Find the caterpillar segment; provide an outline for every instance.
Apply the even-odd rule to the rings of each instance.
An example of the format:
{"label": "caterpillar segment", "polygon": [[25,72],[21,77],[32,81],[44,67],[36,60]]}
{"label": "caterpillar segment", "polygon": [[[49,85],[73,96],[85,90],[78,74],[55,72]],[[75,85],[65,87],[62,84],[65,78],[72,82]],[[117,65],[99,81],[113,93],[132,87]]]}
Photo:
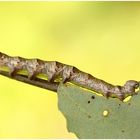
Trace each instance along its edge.
{"label": "caterpillar segment", "polygon": [[9,73],[12,77],[17,74],[18,71],[22,71],[23,70],[27,71],[28,77],[31,80],[35,78],[36,78],[37,75],[41,74],[45,74],[48,79],[49,82],[53,82],[57,79],[61,79],[63,83],[70,82],[72,83],[91,90],[93,91],[101,94],[107,98],[111,97],[120,99],[121,101],[125,98],[130,95],[132,96],[136,94],[137,94],[135,90],[139,88],[139,82],[134,80],[129,80],[123,85],[125,86],[114,85],[102,80],[95,77],[90,74],[84,72],[73,66],[68,65],[55,61],[45,61],[38,59],[28,59],[16,56],[17,57],[12,57],[7,55],[3,53],[0,53],[0,67],[8,67],[9,69]]}
{"label": "caterpillar segment", "polygon": [[28,73],[28,77],[30,80],[35,79],[38,74],[42,73],[42,71],[44,67],[44,61],[43,61],[39,59],[26,59],[26,60],[24,68],[27,72]]}

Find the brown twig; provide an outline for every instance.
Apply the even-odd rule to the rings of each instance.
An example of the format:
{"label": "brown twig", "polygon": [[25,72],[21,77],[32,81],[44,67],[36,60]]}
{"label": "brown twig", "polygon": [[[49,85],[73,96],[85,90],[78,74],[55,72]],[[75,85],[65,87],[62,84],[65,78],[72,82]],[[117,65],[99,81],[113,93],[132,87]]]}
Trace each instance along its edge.
{"label": "brown twig", "polygon": [[8,78],[17,80],[28,84],[42,88],[56,92],[59,84],[59,82],[55,82],[51,83],[45,80],[37,78],[33,80],[30,80],[27,76],[19,74],[14,76],[13,79],[9,74],[9,72],[4,71],[0,71],[0,75],[2,75],[8,77]]}
{"label": "brown twig", "polygon": [[[56,91],[59,83],[55,83],[54,81],[58,80],[64,83],[68,82],[93,91],[97,93],[99,93],[108,98],[110,97],[114,98],[118,98],[122,101],[125,97],[132,96],[136,94],[136,89],[140,88],[139,87],[139,82],[134,80],[128,80],[123,86],[115,85],[109,83],[105,81],[95,77],[88,73],[84,72],[73,66],[61,63],[57,61],[46,61],[34,58],[33,59],[29,59],[15,56],[10,56],[1,52],[0,53],[0,67],[3,71],[3,68],[7,68],[9,73],[8,78],[12,77],[17,80],[30,84],[55,91]],[[23,76],[24,74],[21,76],[22,72],[26,72],[25,76]],[[39,79],[39,75],[41,75],[41,74],[45,76],[40,78]],[[47,78],[47,81],[42,79],[46,78],[45,79]]]}

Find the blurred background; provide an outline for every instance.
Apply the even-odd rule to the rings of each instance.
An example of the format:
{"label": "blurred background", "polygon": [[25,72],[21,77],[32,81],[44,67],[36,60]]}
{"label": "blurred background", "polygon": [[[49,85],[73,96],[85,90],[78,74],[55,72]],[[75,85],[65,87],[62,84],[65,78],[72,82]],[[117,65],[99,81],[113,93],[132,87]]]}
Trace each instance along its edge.
{"label": "blurred background", "polygon": [[[27,58],[39,58],[45,60],[56,60],[66,64],[73,65],[83,71],[90,73],[96,77],[100,78],[114,84],[123,85],[125,81],[131,79],[140,80],[140,73],[139,75],[140,68],[139,64],[140,56],[140,2],[0,2],[0,51],[9,55],[26,57]],[[57,94],[53,92],[42,89],[0,76],[0,137],[25,138],[77,138],[74,134],[68,132],[66,128],[66,121],[64,117],[58,109],[57,104]]]}

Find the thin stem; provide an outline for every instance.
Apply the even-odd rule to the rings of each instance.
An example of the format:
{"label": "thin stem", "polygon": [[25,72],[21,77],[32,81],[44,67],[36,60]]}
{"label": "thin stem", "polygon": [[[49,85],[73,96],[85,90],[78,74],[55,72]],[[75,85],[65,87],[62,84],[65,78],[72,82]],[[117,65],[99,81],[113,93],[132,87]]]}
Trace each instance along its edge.
{"label": "thin stem", "polygon": [[[56,78],[64,83],[69,82],[79,86],[93,91],[99,93],[108,98],[110,97],[114,98],[118,98],[122,101],[125,98],[131,95],[133,95],[132,96],[136,94],[136,89],[140,88],[139,87],[139,82],[134,80],[128,80],[123,86],[113,85],[107,82],[97,78],[88,73],[84,72],[73,66],[64,64],[57,61],[46,61],[34,58],[32,59],[25,59],[27,58],[9,56],[5,54],[0,52],[0,67],[2,70],[0,74],[2,74],[10,78],[12,77],[17,80],[33,85],[47,89],[51,90],[56,92],[58,87],[59,83],[53,82],[50,81],[58,80]],[[39,74],[40,75],[44,75],[43,77],[39,78]],[[8,73],[5,73],[5,69],[6,71],[8,68]],[[47,78],[47,80],[44,79]]]}
{"label": "thin stem", "polygon": [[28,84],[42,88],[56,92],[57,92],[57,87],[58,89],[59,82],[55,82],[51,83],[45,80],[37,78],[33,80],[30,80],[27,76],[19,74],[14,76],[15,77],[11,77],[9,74],[9,72],[3,71],[0,70],[0,74],[7,77],[11,79],[14,79]]}

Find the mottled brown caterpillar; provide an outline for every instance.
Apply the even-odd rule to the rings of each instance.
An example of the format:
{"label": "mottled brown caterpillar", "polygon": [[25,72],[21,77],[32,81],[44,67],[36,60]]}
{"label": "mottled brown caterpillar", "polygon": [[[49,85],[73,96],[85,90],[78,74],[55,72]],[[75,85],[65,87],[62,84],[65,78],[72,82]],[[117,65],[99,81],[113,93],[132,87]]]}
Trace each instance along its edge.
{"label": "mottled brown caterpillar", "polygon": [[91,90],[95,92],[99,93],[108,98],[108,97],[112,97],[119,98],[121,101],[126,97],[130,95],[132,96],[136,94],[136,91],[135,91],[139,86],[139,82],[134,80],[130,80],[125,83],[124,86],[113,85],[108,83],[93,76],[87,73],[83,72],[76,68],[76,67],[60,63],[61,62],[53,61],[45,61],[38,59],[28,59],[16,56],[17,57],[12,57],[7,55],[3,53],[0,53],[0,68],[4,67],[8,67],[10,76],[13,76],[18,73],[17,72],[25,70],[28,74],[28,78],[31,79],[36,78],[37,75],[41,74],[45,74],[48,79],[49,82],[53,82],[57,79],[61,79],[63,83],[70,82],[72,83]]}

